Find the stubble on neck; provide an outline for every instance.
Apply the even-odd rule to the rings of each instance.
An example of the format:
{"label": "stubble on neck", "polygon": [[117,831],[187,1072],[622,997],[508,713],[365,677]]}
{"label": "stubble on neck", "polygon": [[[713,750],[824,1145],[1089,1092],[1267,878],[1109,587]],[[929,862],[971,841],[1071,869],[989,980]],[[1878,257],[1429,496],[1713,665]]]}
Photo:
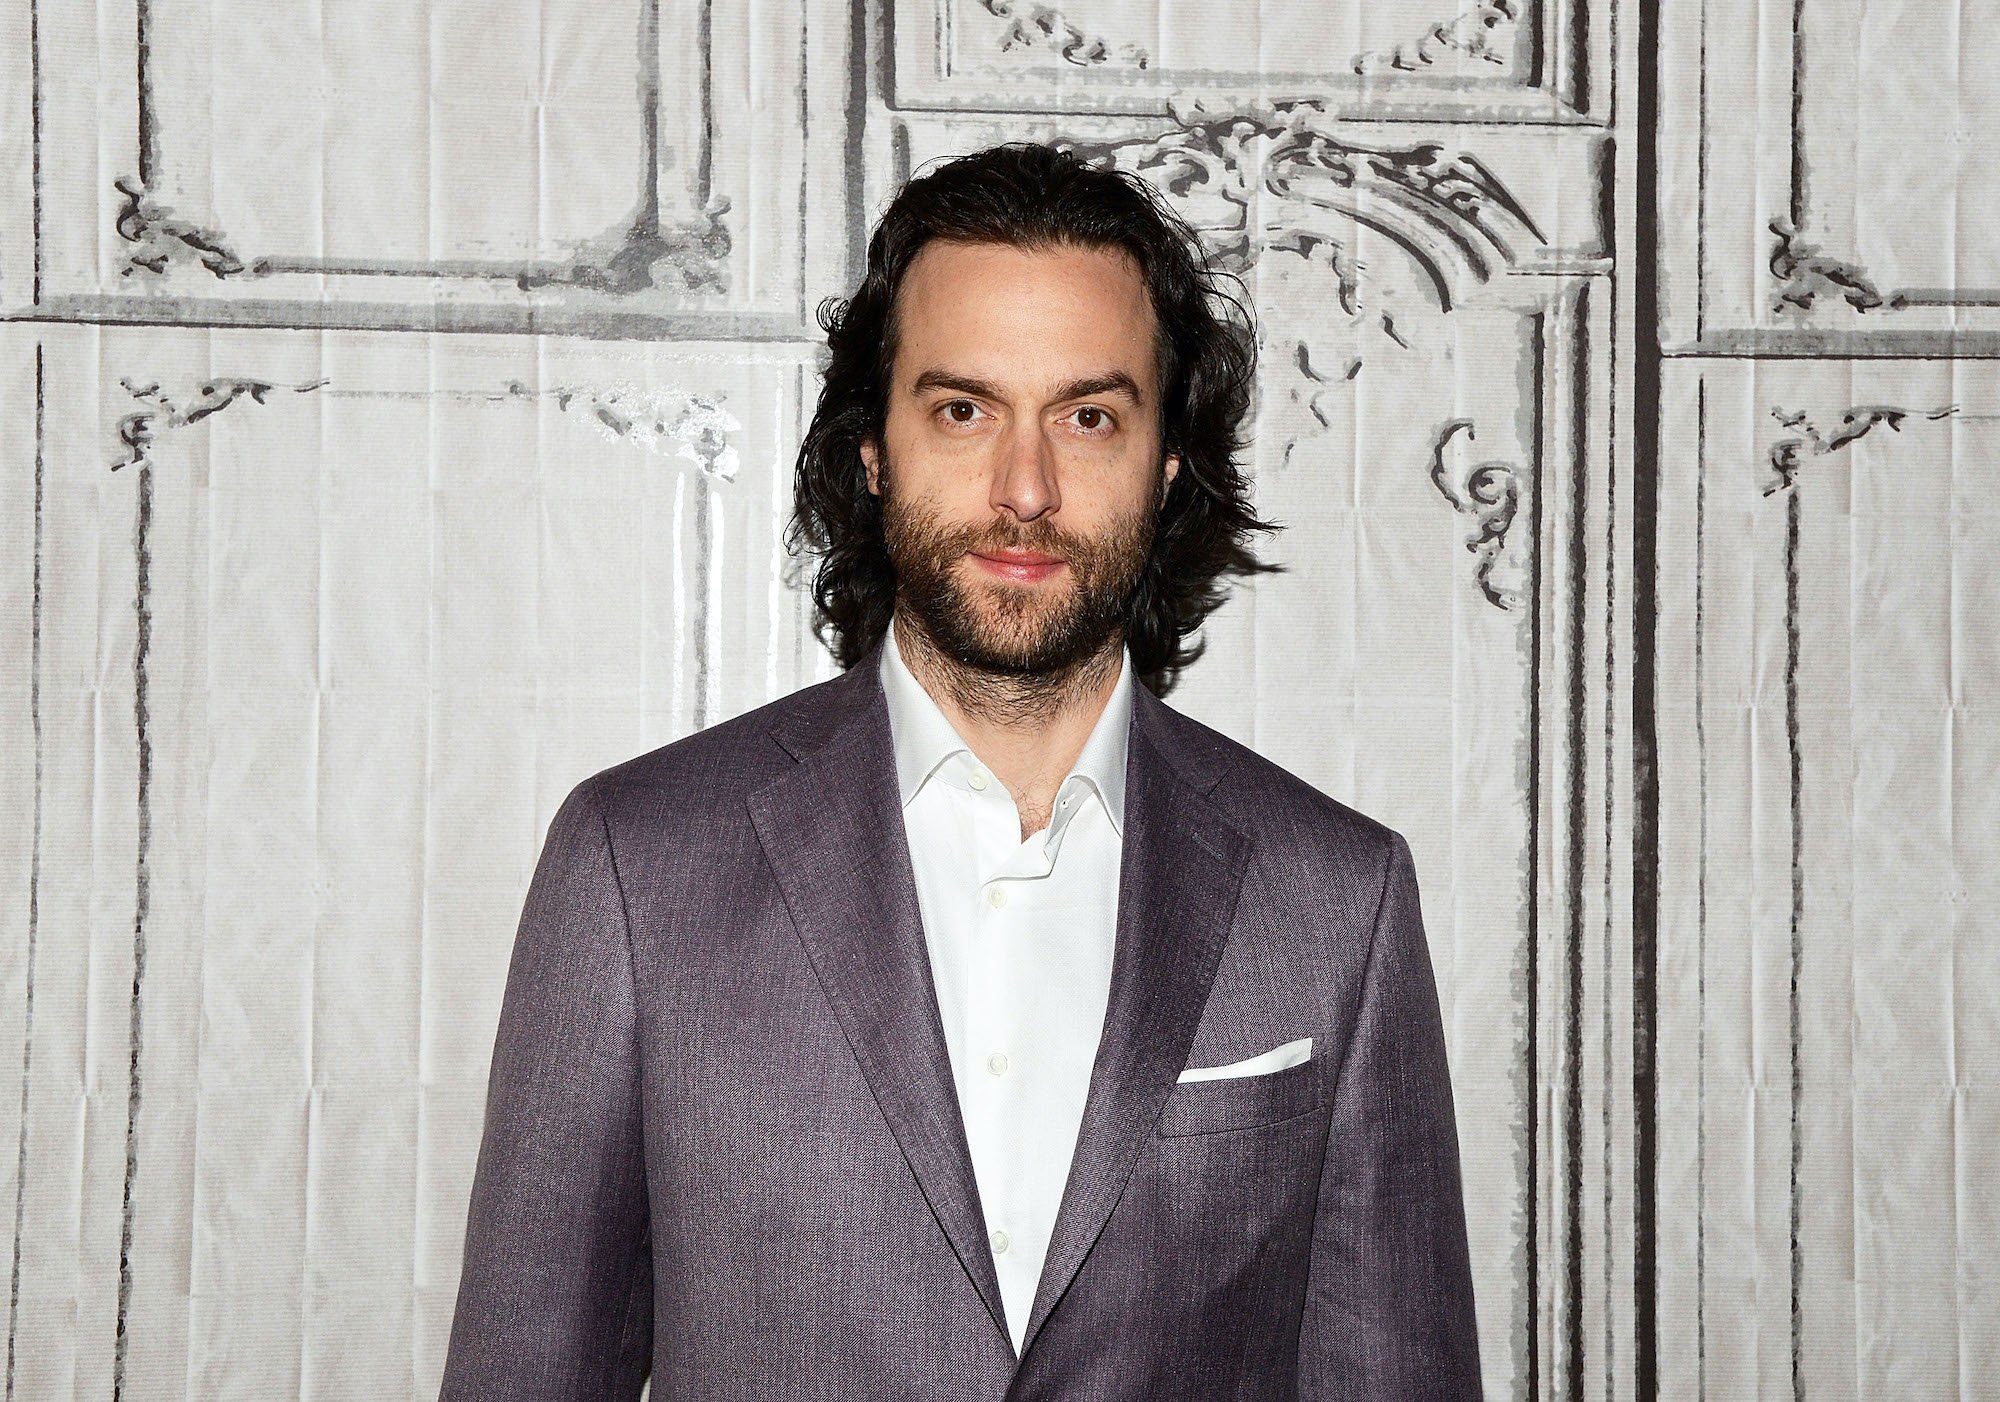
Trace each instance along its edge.
{"label": "stubble on neck", "polygon": [[1098,650],[1067,665],[1031,673],[1004,673],[966,666],[940,649],[913,614],[899,609],[892,624],[901,655],[912,673],[946,711],[998,729],[1018,732],[1043,730],[1062,717],[1073,714],[1099,714],[1118,678],[1124,646],[1123,632],[1113,631]]}

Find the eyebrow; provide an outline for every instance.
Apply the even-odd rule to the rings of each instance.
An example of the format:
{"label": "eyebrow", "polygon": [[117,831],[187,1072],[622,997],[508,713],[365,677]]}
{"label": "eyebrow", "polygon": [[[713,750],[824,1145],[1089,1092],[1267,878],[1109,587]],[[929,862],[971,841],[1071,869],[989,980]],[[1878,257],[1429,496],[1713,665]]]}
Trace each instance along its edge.
{"label": "eyebrow", "polygon": [[[1143,406],[1144,399],[1137,384],[1131,375],[1121,370],[1111,370],[1072,379],[1058,386],[1052,398],[1057,402],[1098,395],[1122,393],[1136,405]],[[936,389],[946,389],[1000,401],[1006,397],[998,387],[987,381],[938,368],[932,368],[919,373],[912,385],[912,392],[917,394]]]}

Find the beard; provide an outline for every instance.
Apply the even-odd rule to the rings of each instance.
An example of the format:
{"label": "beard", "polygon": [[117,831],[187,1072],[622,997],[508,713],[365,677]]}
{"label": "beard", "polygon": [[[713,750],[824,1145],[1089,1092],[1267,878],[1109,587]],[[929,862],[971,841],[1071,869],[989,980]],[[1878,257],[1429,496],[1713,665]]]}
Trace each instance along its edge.
{"label": "beard", "polygon": [[[977,526],[950,526],[898,491],[886,452],[878,461],[885,547],[896,576],[897,611],[907,615],[938,651],[961,667],[993,675],[1061,682],[1079,673],[1123,641],[1130,603],[1149,562],[1162,508],[1159,492],[1149,490],[1136,513],[1114,521],[1095,538],[1064,532],[1045,519],[1021,526],[1001,519]],[[1061,559],[1067,567],[1048,579],[1028,583],[1005,580],[965,561],[968,553],[1008,550],[1032,551]]]}

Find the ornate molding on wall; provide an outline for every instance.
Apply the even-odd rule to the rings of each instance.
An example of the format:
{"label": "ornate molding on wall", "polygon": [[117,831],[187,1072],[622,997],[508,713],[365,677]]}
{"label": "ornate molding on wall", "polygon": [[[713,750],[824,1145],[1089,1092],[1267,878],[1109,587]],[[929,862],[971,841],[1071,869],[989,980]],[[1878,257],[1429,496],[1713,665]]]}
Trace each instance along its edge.
{"label": "ornate molding on wall", "polygon": [[[97,25],[46,24],[40,45],[7,54],[37,117],[22,116],[24,195],[16,239],[0,234],[0,317],[170,324],[191,316],[211,325],[572,334],[607,340],[651,338],[771,341],[813,336],[816,297],[847,275],[855,222],[812,145],[858,168],[858,149],[838,132],[860,118],[859,71],[827,58],[851,38],[845,6],[755,0],[738,11],[633,0],[598,7],[539,72],[533,46],[512,42],[498,5],[490,43],[453,21],[453,98],[424,119],[426,68],[420,18],[376,27],[390,46],[375,55],[301,16],[258,15],[253,34],[239,0],[192,9],[163,0],[114,0]],[[271,110],[206,105],[202,85],[257,52],[284,67]],[[380,163],[354,145],[362,132],[385,146]],[[1021,0],[1012,7],[1036,36],[1040,12]],[[47,0],[25,0],[24,14],[51,13]],[[490,82],[474,83],[468,71],[490,63]],[[439,140],[434,169],[422,149]],[[797,101],[765,100],[781,87]],[[283,102],[288,83],[305,102]]]}
{"label": "ornate molding on wall", "polygon": [[1858,265],[1824,255],[1818,245],[1804,242],[1791,222],[1781,215],[1766,226],[1777,240],[1769,259],[1770,270],[1782,286],[1772,301],[1772,313],[1810,313],[1821,296],[1837,297],[1859,312],[1900,308],[1906,303],[1902,293],[1883,293]]}
{"label": "ornate molding on wall", "polygon": [[684,290],[721,292],[726,289],[726,261],[733,243],[722,217],[731,208],[728,199],[716,195],[696,217],[663,223],[657,205],[643,206],[623,232],[579,249],[568,263],[535,265],[516,274],[516,285],[524,291],[551,286],[575,286],[614,295],[630,295],[678,278]]}
{"label": "ornate molding on wall", "polygon": [[1287,397],[1292,403],[1302,405],[1318,428],[1288,437],[1281,451],[1278,468],[1289,469],[1294,454],[1303,443],[1321,437],[1333,427],[1333,420],[1323,406],[1323,400],[1337,388],[1344,388],[1360,371],[1362,362],[1359,356],[1350,356],[1338,374],[1323,372],[1313,364],[1310,344],[1306,340],[1293,339],[1288,359],[1290,374],[1286,388]]}
{"label": "ornate molding on wall", "polygon": [[600,386],[564,385],[538,391],[515,379],[489,399],[548,400],[607,438],[634,442],[654,453],[693,463],[704,478],[733,483],[740,467],[740,455],[732,438],[744,425],[713,396],[672,390],[644,389],[631,385]]}
{"label": "ornate molding on wall", "polygon": [[[1268,250],[1325,262],[1338,276],[1343,309],[1358,308],[1360,272],[1344,226],[1365,226],[1405,250],[1422,273],[1426,292],[1443,312],[1457,305],[1461,284],[1486,282],[1517,259],[1522,241],[1549,242],[1525,208],[1477,157],[1430,140],[1398,146],[1370,146],[1332,133],[1324,102],[1308,99],[1259,103],[1244,110],[1209,116],[1199,105],[1173,113],[1175,127],[1156,136],[1104,142],[1064,142],[1083,157],[1143,173],[1188,206],[1222,270],[1240,274]],[[1261,195],[1272,196],[1280,214],[1260,227],[1252,227],[1251,205]],[[1313,223],[1316,211],[1336,218]]]}
{"label": "ornate molding on wall", "polygon": [[[2000,346],[2000,255],[1986,222],[1965,213],[1991,202],[1993,181],[1971,138],[1977,79],[2000,53],[1989,34],[1956,28],[1953,7],[1904,7],[1890,29],[1860,0],[1736,5],[1717,0],[1688,0],[1663,10],[1656,61],[1663,79],[1657,137],[1663,182],[1659,207],[1663,345],[1706,352],[1795,355],[1992,356]],[[1906,80],[1868,61],[1882,43],[1901,53],[1964,52],[1942,71]]]}
{"label": "ornate molding on wall", "polygon": [[980,7],[991,16],[1011,21],[997,43],[1002,53],[1021,48],[1051,48],[1066,61],[1081,67],[1124,66],[1146,70],[1151,60],[1146,50],[1130,43],[1119,45],[1115,52],[1103,38],[1083,32],[1056,7],[1037,3],[1024,6],[1020,0],[979,0]]}
{"label": "ornate molding on wall", "polygon": [[1608,128],[1612,105],[1608,74],[1620,24],[1612,0],[1334,0],[1316,4],[1275,4],[1245,15],[1212,5],[1199,13],[1156,0],[881,0],[893,65],[886,95],[891,110],[971,113],[1126,114],[1146,119],[1199,93],[1223,102],[1306,94],[1364,120],[1408,119],[1480,126],[1496,122]]}
{"label": "ornate molding on wall", "polygon": [[1354,74],[1421,72],[1438,64],[1444,54],[1456,52],[1502,67],[1513,60],[1511,43],[1504,50],[1495,44],[1496,37],[1503,34],[1511,37],[1520,19],[1514,0],[1484,0],[1453,19],[1433,24],[1419,39],[1399,44],[1387,51],[1369,51],[1356,57],[1350,66]]}
{"label": "ornate molding on wall", "polygon": [[[311,252],[240,258],[221,232],[173,216],[152,191],[169,138],[152,87],[146,38],[154,0],[137,0],[140,63],[136,75],[140,177],[121,177],[115,184],[128,201],[116,220],[119,234],[140,247],[126,265],[160,275],[177,262],[196,261],[218,277],[247,271],[255,277],[304,272],[404,276],[416,270],[438,277],[511,281],[524,291],[547,286],[574,286],[613,295],[628,295],[661,285],[660,264],[669,264],[686,291],[722,290],[731,240],[721,221],[730,204],[702,184],[686,196],[700,208],[679,221],[666,216],[671,202],[661,188],[660,169],[672,157],[661,136],[660,111],[669,91],[660,68],[661,0],[638,0],[633,28],[640,125],[638,205],[629,221],[602,242],[587,242],[565,261],[447,260],[419,270],[391,261],[325,257]],[[705,20],[701,44],[710,42]]]}
{"label": "ornate molding on wall", "polygon": [[1793,487],[1804,456],[1823,456],[1841,450],[1868,434],[1879,424],[1899,433],[1904,419],[1917,414],[1932,422],[1957,414],[1959,406],[1948,404],[1929,411],[1890,405],[1860,405],[1844,411],[1831,429],[1823,429],[1805,412],[1773,407],[1771,416],[1794,433],[1775,441],[1768,456],[1772,474],[1761,491],[1767,497]]}
{"label": "ornate molding on wall", "polygon": [[1491,576],[1519,510],[1521,473],[1514,464],[1493,459],[1458,469],[1447,468],[1446,449],[1461,430],[1468,441],[1476,437],[1472,419],[1457,418],[1444,423],[1435,440],[1428,472],[1438,491],[1456,512],[1473,518],[1474,528],[1464,545],[1478,560],[1473,576],[1484,598],[1497,609],[1510,610],[1519,602],[1520,591],[1495,585]]}
{"label": "ornate molding on wall", "polygon": [[119,272],[124,278],[139,272],[161,276],[175,263],[201,266],[219,279],[243,273],[246,265],[230,248],[225,233],[176,217],[170,207],[155,201],[136,176],[119,176],[113,186],[125,198],[113,221],[117,234],[133,246]]}
{"label": "ornate molding on wall", "polygon": [[116,434],[127,456],[110,464],[112,471],[149,462],[151,448],[163,431],[177,430],[192,425],[245,399],[261,405],[275,389],[307,394],[327,386],[326,378],[290,386],[248,377],[215,377],[199,382],[187,396],[169,395],[157,382],[139,383],[126,376],[118,381],[137,401],[150,406],[124,415],[117,425]]}
{"label": "ornate molding on wall", "polygon": [[[691,463],[704,479],[733,483],[742,463],[735,439],[744,427],[717,396],[624,384],[605,386],[565,384],[538,390],[517,379],[492,392],[434,391],[443,397],[484,399],[491,402],[548,400],[561,412],[609,439],[632,442],[654,454]],[[126,456],[109,464],[115,470],[150,461],[151,446],[166,432],[188,427],[245,399],[261,405],[277,390],[305,393],[322,390],[345,398],[385,394],[385,390],[329,389],[329,378],[289,385],[252,377],[236,376],[205,379],[185,395],[170,394],[156,382],[141,383],[124,376],[118,382],[145,407],[122,416],[115,430]]]}

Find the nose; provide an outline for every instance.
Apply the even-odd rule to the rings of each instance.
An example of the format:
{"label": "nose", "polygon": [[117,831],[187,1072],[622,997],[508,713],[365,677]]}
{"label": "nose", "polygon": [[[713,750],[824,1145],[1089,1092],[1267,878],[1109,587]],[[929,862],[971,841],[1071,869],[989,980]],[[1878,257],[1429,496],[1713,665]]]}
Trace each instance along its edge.
{"label": "nose", "polygon": [[1059,509],[1061,505],[1053,446],[1039,421],[1017,421],[1002,441],[1001,456],[995,468],[990,503],[995,510],[1006,510],[1025,522]]}

